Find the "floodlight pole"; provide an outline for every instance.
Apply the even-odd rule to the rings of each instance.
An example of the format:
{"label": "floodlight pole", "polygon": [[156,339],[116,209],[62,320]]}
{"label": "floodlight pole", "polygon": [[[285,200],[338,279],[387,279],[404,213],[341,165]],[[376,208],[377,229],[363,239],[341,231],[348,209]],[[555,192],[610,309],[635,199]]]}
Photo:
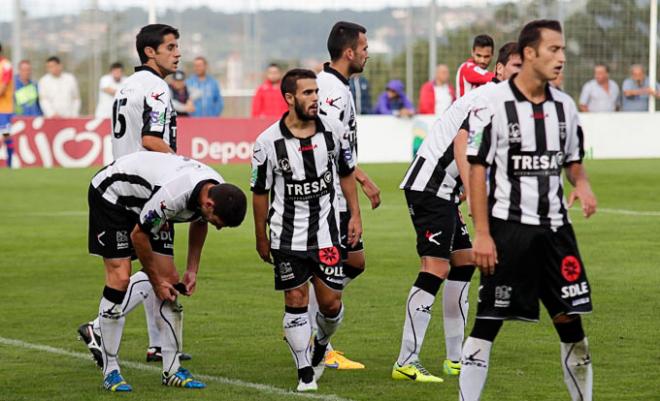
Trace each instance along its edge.
{"label": "floodlight pole", "polygon": [[[657,0],[650,0],[650,16],[649,61],[649,85],[656,90],[657,75],[657,71],[656,67],[657,63],[657,21],[658,15],[657,4]],[[649,101],[648,108],[649,112],[655,112],[656,96],[649,96]]]}
{"label": "floodlight pole", "polygon": [[413,10],[409,0],[408,2],[405,25],[406,53],[406,94],[409,99],[413,98],[413,52],[412,24],[412,14]]}
{"label": "floodlight pole", "polygon": [[429,27],[429,71],[428,75],[430,80],[434,80],[434,72],[437,64],[437,60],[436,29],[436,12],[437,14],[436,0],[430,0],[430,8],[429,12],[430,16]]}
{"label": "floodlight pole", "polygon": [[23,18],[21,4],[21,0],[14,0],[14,6],[13,13],[14,15],[12,29],[12,53],[11,58],[13,62],[14,69],[17,70],[19,62],[23,59],[22,49],[21,42],[22,20]]}
{"label": "floodlight pole", "polygon": [[148,9],[148,24],[155,24],[156,22],[156,0],[149,0]]}

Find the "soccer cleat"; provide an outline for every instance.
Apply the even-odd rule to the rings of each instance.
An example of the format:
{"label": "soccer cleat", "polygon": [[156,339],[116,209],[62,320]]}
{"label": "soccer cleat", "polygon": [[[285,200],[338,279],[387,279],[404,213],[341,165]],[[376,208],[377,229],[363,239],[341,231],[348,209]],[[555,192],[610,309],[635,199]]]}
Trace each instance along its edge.
{"label": "soccer cleat", "polygon": [[365,367],[363,364],[349,359],[345,357],[343,352],[335,350],[331,350],[326,352],[324,365],[328,368],[342,370],[349,370],[364,369]]}
{"label": "soccer cleat", "polygon": [[[147,349],[146,362],[162,362],[162,356],[161,347],[151,347]],[[179,354],[179,361],[187,361],[192,359],[192,356],[189,354],[183,352]]]}
{"label": "soccer cleat", "polygon": [[443,370],[446,375],[452,376],[456,376],[460,375],[461,367],[461,363],[459,362],[454,362],[448,359],[445,359],[443,363]]}
{"label": "soccer cleat", "polygon": [[397,380],[408,380],[423,383],[441,383],[445,381],[441,378],[433,375],[424,368],[418,360],[409,364],[402,366],[395,362],[392,372],[392,379]]}
{"label": "soccer cleat", "polygon": [[125,381],[121,375],[118,370],[113,370],[106,376],[103,383],[103,387],[108,390],[114,392],[128,392],[132,391],[132,387]]}
{"label": "soccer cleat", "polygon": [[323,345],[317,342],[317,341],[315,336],[313,342],[312,363],[312,367],[314,371],[314,378],[317,382],[323,374],[325,367],[325,357],[327,348],[327,344]]}
{"label": "soccer cleat", "polygon": [[164,371],[162,374],[162,384],[168,386],[175,387],[179,387],[193,389],[201,389],[207,387],[204,383],[193,379],[192,375],[186,368],[180,367],[177,372],[173,374],[168,376]]}
{"label": "soccer cleat", "polygon": [[92,322],[81,324],[78,329],[79,339],[84,342],[89,350],[96,365],[101,368],[103,367],[103,362],[101,346],[101,339],[99,335],[94,332]]}
{"label": "soccer cleat", "polygon": [[310,367],[306,367],[298,370],[298,375],[299,379],[298,384],[296,391],[299,392],[313,392],[318,390],[318,386],[314,377],[314,370]]}

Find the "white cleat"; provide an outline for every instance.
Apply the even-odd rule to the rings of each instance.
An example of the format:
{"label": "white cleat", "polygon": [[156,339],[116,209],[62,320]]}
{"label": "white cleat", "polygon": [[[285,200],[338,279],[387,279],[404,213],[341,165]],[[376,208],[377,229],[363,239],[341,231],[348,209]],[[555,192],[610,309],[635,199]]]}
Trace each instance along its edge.
{"label": "white cleat", "polygon": [[314,374],[314,380],[317,381],[321,378],[323,374],[325,369],[325,365],[324,361],[321,361],[317,366],[313,366]]}
{"label": "white cleat", "polygon": [[306,383],[301,379],[300,378],[296,391],[299,392],[314,392],[318,390],[318,386],[315,379],[308,383]]}

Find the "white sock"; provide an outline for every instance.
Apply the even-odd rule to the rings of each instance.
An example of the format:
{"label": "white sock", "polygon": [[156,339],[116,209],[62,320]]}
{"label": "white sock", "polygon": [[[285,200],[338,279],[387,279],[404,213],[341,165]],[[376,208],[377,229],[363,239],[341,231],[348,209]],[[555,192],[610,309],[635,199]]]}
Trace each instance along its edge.
{"label": "white sock", "polygon": [[308,313],[310,325],[313,332],[317,332],[318,328],[316,321],[316,316],[319,311],[319,307],[318,302],[316,297],[314,285],[310,281],[308,288],[309,292],[308,299],[309,299],[308,304]]}
{"label": "white sock", "polygon": [[419,355],[426,331],[431,318],[431,309],[435,300],[435,296],[413,285],[410,291],[406,304],[406,314],[403,331],[401,347],[397,362],[401,366],[417,361],[419,359]]}
{"label": "white sock", "polygon": [[180,366],[179,355],[182,349],[182,342],[183,338],[182,334],[183,322],[183,306],[176,300],[174,302],[166,301],[161,301],[160,312],[162,315],[164,325],[162,333],[162,341],[161,345],[163,361],[163,372],[168,376],[177,372]]}
{"label": "white sock", "polygon": [[463,347],[461,362],[461,370],[459,378],[459,401],[477,401],[480,399],[487,377],[490,353],[491,352],[492,342],[472,337],[468,337]]}
{"label": "white sock", "polygon": [[[123,302],[122,301],[121,309],[124,315],[129,313],[138,305],[150,297],[155,299],[153,289],[145,272],[139,271],[131,276],[130,279],[126,295]],[[92,322],[94,332],[100,336],[100,318],[98,317]]]}
{"label": "white sock", "polygon": [[561,343],[561,357],[562,367],[564,374],[564,380],[573,401],[592,401],[592,393],[593,373],[587,338],[585,337],[582,341],[575,343]]}
{"label": "white sock", "polygon": [[299,313],[293,313],[285,312],[283,319],[283,325],[285,336],[285,340],[289,347],[296,364],[297,369],[300,369],[311,366],[311,340],[312,330],[307,312]]}
{"label": "white sock", "polygon": [[446,280],[443,292],[443,306],[444,328],[446,351],[446,358],[454,362],[460,361],[461,355],[461,351],[468,314],[469,307],[468,294],[470,282]]}
{"label": "white sock", "polygon": [[337,316],[329,318],[324,315],[319,311],[316,315],[317,329],[316,339],[320,344],[325,345],[329,343],[332,335],[336,332],[342,321],[344,316],[344,308],[343,303]]}
{"label": "white sock", "polygon": [[101,346],[103,361],[103,375],[105,376],[113,370],[119,370],[118,354],[122,336],[125,318],[121,310],[121,304],[113,303],[102,296],[99,307],[99,324],[101,336]]}
{"label": "white sock", "polygon": [[144,301],[145,316],[146,320],[149,340],[149,348],[161,346],[161,332],[165,327],[160,311],[160,307],[162,302],[153,292],[153,287],[152,289],[153,296],[147,297]]}

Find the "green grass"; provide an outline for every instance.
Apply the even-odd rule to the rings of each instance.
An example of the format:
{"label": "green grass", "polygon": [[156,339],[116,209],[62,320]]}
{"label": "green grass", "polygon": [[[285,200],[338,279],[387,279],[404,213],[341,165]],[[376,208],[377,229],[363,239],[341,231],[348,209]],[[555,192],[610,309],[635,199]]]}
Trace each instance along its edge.
{"label": "green grass", "polygon": [[[86,254],[86,190],[94,169],[0,170],[0,336],[82,353],[87,351],[76,339],[76,327],[95,315],[103,284],[103,269],[99,259]],[[659,216],[633,216],[602,212],[585,221],[575,207],[571,213],[592,287],[595,312],[583,319],[591,345],[594,368],[594,391],[596,400],[656,400],[660,391],[660,327]],[[383,205],[376,211],[363,210],[368,271],[351,285],[345,294],[346,320],[332,343],[350,356],[367,364],[367,370],[351,372],[327,371],[320,384],[320,393],[358,400],[457,400],[457,378],[448,378],[443,385],[423,385],[389,380],[390,370],[399,350],[405,298],[419,270],[413,231],[399,186],[406,165],[369,165],[365,167],[383,191]],[[183,301],[186,309],[184,349],[195,357],[187,366],[194,372],[291,389],[296,385],[295,372],[289,351],[282,340],[283,296],[273,290],[272,270],[259,259],[254,249],[252,220],[250,214],[243,227],[208,233],[196,295]],[[506,323],[492,352],[490,373],[483,400],[569,400],[561,374],[558,339],[547,316],[543,315],[539,324]],[[87,360],[0,344],[0,400],[85,400],[118,398],[100,389],[102,375]],[[660,211],[660,160],[635,161],[590,161],[587,165],[601,208]],[[296,398],[212,381],[206,391],[192,392],[160,386],[158,373],[127,368],[122,371],[135,390],[121,399],[146,400],[283,400]],[[121,352],[123,360],[143,362],[147,340],[142,308],[128,317]],[[437,305],[421,356],[427,368],[440,374],[444,350],[441,310]],[[250,175],[248,166],[227,166],[220,169],[227,180],[246,187]],[[185,261],[186,228],[180,224],[177,236],[176,260],[181,267]],[[470,294],[472,313],[476,302],[474,290]]]}

